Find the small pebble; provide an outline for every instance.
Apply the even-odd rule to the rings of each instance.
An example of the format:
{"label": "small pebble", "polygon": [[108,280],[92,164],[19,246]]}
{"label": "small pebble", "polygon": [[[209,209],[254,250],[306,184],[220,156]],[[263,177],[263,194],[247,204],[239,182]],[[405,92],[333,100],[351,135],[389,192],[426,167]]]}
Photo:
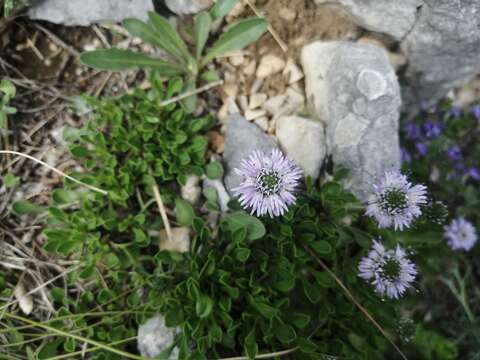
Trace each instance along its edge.
{"label": "small pebble", "polygon": [[269,76],[280,72],[284,69],[285,65],[285,61],[281,58],[271,54],[263,56],[261,60],[258,68],[256,74],[257,78],[263,79]]}

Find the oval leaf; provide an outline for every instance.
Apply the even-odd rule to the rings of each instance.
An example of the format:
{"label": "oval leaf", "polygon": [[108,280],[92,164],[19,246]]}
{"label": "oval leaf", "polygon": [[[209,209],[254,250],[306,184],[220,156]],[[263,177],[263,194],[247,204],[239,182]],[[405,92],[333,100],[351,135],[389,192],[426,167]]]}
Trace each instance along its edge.
{"label": "oval leaf", "polygon": [[212,312],[213,304],[212,300],[207,296],[200,296],[196,303],[196,312],[197,316],[201,318],[205,318],[209,316]]}
{"label": "oval leaf", "polygon": [[235,50],[240,50],[259,39],[264,34],[268,27],[268,23],[265,19],[259,18],[251,18],[249,19],[241,20],[234,25],[227,31],[219,37],[218,41],[213,46],[208,53],[203,61],[203,65],[209,62],[216,57],[225,53]]}
{"label": "oval leaf", "polygon": [[218,0],[213,7],[210,12],[212,17],[214,20],[218,20],[222,18],[226,15],[231,11],[238,1],[239,0]]}
{"label": "oval leaf", "polygon": [[211,29],[212,23],[211,15],[207,12],[203,11],[198,14],[195,18],[194,31],[195,36],[196,56],[197,59],[200,59],[203,50],[208,38],[209,33]]}
{"label": "oval leaf", "polygon": [[102,49],[84,53],[79,57],[83,64],[99,70],[105,70],[118,71],[140,67],[152,68],[158,71],[162,75],[176,75],[184,72],[182,68],[178,66],[160,59],[156,59],[140,53],[133,52],[128,50],[112,49]]}
{"label": "oval leaf", "polygon": [[182,226],[191,226],[193,222],[193,220],[195,216],[194,211],[190,203],[182,199],[176,199],[175,204],[176,204],[176,208],[177,220],[178,224]]}
{"label": "oval leaf", "polygon": [[15,214],[20,215],[37,215],[45,212],[47,210],[43,208],[28,201],[16,201],[12,206],[12,210]]}

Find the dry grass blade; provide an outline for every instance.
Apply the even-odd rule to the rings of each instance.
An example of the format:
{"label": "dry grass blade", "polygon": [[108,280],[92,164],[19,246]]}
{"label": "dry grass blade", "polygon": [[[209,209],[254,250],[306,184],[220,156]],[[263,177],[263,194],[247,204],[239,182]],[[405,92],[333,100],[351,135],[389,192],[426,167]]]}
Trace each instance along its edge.
{"label": "dry grass blade", "polygon": [[409,360],[406,356],[394,342],[382,327],[373,317],[368,311],[367,309],[362,306],[350,291],[336,275],[329,268],[314,252],[314,251],[305,244],[303,244],[304,248],[321,267],[330,275],[344,292],[347,296],[354,304],[381,333],[385,337],[404,360]]}
{"label": "dry grass blade", "polygon": [[160,103],[161,108],[162,107],[177,102],[193,95],[196,95],[203,92],[215,87],[222,85],[223,85],[224,81],[223,80],[220,80],[213,82],[203,86],[197,89],[183,93],[177,96],[171,98]]}
{"label": "dry grass blade", "polygon": [[108,192],[104,190],[103,190],[91,185],[87,184],[68,175],[59,170],[52,166],[36,158],[26,154],[19,152],[16,151],[0,150],[0,154],[8,154],[15,155],[26,158],[40,164],[45,167],[54,172],[78,184],[86,187],[92,190],[100,193],[107,196]]}
{"label": "dry grass blade", "polygon": [[[296,348],[297,347],[285,350],[276,352],[263,354],[260,354],[255,357],[255,359],[266,359],[284,356],[294,352],[298,349]],[[241,356],[239,357],[233,357],[217,359],[218,360],[247,360],[251,359],[247,356]]]}

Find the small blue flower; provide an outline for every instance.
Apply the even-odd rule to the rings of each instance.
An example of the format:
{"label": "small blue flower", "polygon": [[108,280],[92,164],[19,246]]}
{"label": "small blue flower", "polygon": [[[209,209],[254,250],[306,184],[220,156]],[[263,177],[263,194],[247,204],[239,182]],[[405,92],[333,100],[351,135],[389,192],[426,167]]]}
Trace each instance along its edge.
{"label": "small blue flower", "polygon": [[404,250],[399,245],[394,249],[387,250],[379,241],[374,240],[372,249],[369,253],[367,257],[362,258],[358,268],[359,272],[358,276],[367,281],[375,287],[376,292],[383,296],[386,296],[392,299],[399,299],[411,285],[414,281],[418,273],[415,264],[408,259]]}
{"label": "small blue flower", "polygon": [[472,111],[477,120],[480,121],[480,104],[478,104],[472,107]]}
{"label": "small blue flower", "polygon": [[411,156],[407,149],[406,149],[402,147],[401,150],[401,159],[402,163],[410,163],[412,159],[411,160]]}
{"label": "small blue flower", "polygon": [[444,227],[444,237],[448,244],[452,250],[462,250],[469,251],[475,244],[477,240],[477,236],[475,228],[470,222],[461,217],[453,220],[449,225]]}
{"label": "small blue flower", "polygon": [[475,167],[471,167],[468,171],[468,173],[469,177],[477,181],[480,181],[480,169],[479,169]]}
{"label": "small blue flower", "polygon": [[422,156],[426,156],[428,152],[428,148],[427,144],[426,144],[422,142],[418,142],[414,144],[418,154]]}
{"label": "small blue flower", "polygon": [[249,158],[242,160],[240,169],[234,171],[244,179],[238,187],[232,189],[234,196],[238,197],[240,203],[243,207],[251,210],[251,214],[255,214],[261,216],[268,214],[271,218],[282,215],[287,211],[289,205],[295,204],[296,198],[294,195],[302,175],[302,170],[295,165],[294,162],[288,159],[277,149],[273,149],[270,154],[265,153],[258,151],[254,151]]}
{"label": "small blue flower", "polygon": [[441,125],[439,123],[432,121],[429,120],[423,125],[425,133],[425,136],[430,139],[433,139],[441,135],[442,131]]}
{"label": "small blue flower", "polygon": [[427,203],[426,188],[424,185],[414,185],[408,181],[406,176],[397,171],[389,171],[380,179],[379,183],[374,185],[374,191],[369,200],[365,214],[376,219],[378,223],[379,228],[387,228],[394,227],[395,230],[402,230],[409,227],[414,220],[421,215],[421,210],[420,206]]}
{"label": "small blue flower", "polygon": [[457,106],[452,106],[452,108],[450,110],[450,114],[455,118],[459,118],[461,116],[462,112],[461,108]]}
{"label": "small blue flower", "polygon": [[462,159],[462,153],[461,148],[457,145],[453,145],[448,149],[447,154],[448,159],[452,161],[457,161]]}
{"label": "small blue flower", "polygon": [[404,131],[407,139],[414,140],[415,140],[419,139],[422,135],[422,131],[419,125],[416,124],[412,122],[408,122],[404,127]]}

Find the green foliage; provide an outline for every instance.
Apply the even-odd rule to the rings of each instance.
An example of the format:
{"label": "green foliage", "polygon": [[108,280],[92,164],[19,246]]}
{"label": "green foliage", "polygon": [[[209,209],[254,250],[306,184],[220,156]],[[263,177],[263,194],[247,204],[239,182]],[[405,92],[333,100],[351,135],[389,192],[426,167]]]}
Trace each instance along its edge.
{"label": "green foliage", "polygon": [[14,85],[8,80],[0,80],[0,129],[3,129],[7,127],[7,116],[11,114],[15,114],[17,112],[16,108],[10,106],[9,103],[16,95],[16,89]]}
{"label": "green foliage", "polygon": [[4,0],[0,2],[0,6],[4,7],[3,8],[3,17],[6,17],[12,14],[13,12],[18,10],[28,5],[29,5],[30,1],[28,0]]}
{"label": "green foliage", "polygon": [[[195,88],[199,77],[203,79],[209,77],[205,68],[214,58],[233,50],[241,49],[254,42],[264,34],[268,25],[266,20],[261,18],[254,18],[242,20],[230,26],[208,50],[204,51],[215,22],[219,22],[231,9],[238,0],[219,0],[213,7],[210,12],[204,11],[199,13],[194,19],[193,29],[184,29],[187,33],[192,31],[194,43],[192,53],[173,25],[165,18],[153,12],[149,12],[149,21],[145,23],[137,19],[125,19],[123,25],[132,35],[140,38],[147,43],[168,54],[168,59],[164,60],[127,50],[113,49],[104,49],[83,53],[80,58],[83,63],[96,69],[117,71],[137,67],[155,69],[160,76],[182,75],[185,79],[183,91],[189,91]],[[193,112],[196,107],[196,96],[190,96],[183,103],[187,112]]]}

